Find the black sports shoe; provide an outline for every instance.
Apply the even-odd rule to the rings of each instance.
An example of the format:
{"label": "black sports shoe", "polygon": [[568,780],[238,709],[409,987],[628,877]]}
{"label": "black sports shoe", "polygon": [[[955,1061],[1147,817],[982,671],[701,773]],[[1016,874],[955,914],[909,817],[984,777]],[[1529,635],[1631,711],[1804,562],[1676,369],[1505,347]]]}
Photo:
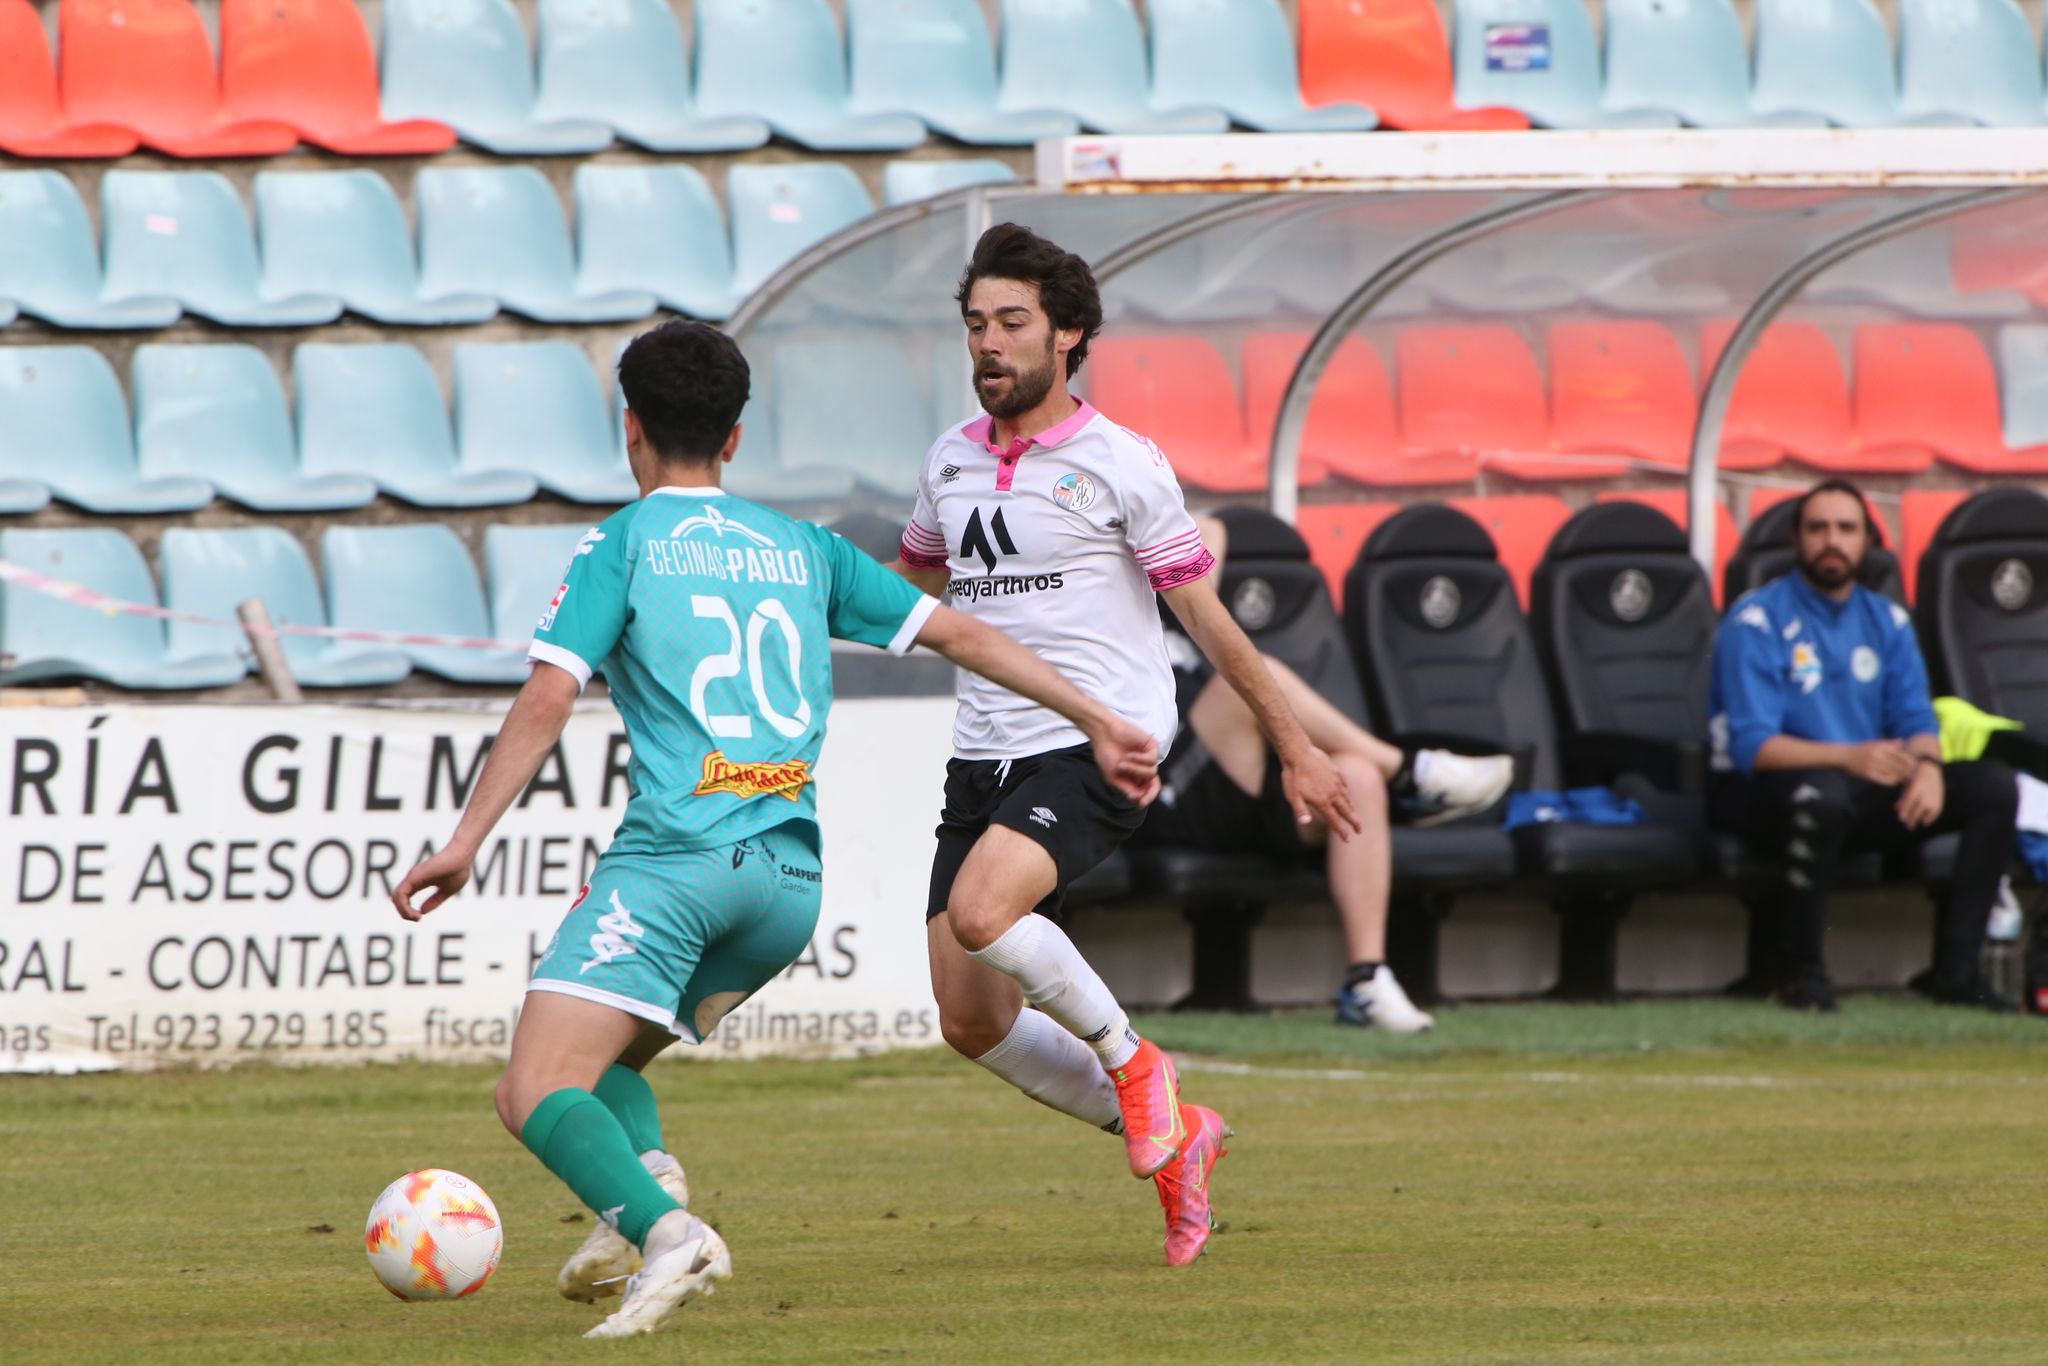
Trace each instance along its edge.
{"label": "black sports shoe", "polygon": [[1781,986],[1773,995],[1773,999],[1787,1008],[1823,1014],[1838,1013],[1839,1007],[1831,982],[1824,976],[1812,976],[1796,979]]}
{"label": "black sports shoe", "polygon": [[2000,1013],[2016,1013],[2018,1004],[1997,994],[1980,972],[1963,977],[1954,977],[1938,974],[1931,968],[1913,976],[1908,983],[1909,989],[1937,1003],[1981,1008]]}

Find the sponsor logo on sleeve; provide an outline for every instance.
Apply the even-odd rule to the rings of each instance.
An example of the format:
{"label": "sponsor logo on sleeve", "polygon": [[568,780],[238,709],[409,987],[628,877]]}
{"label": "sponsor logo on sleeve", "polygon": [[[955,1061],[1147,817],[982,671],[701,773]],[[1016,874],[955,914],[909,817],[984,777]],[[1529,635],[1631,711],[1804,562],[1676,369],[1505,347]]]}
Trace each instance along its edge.
{"label": "sponsor logo on sleeve", "polygon": [[537,630],[545,632],[552,629],[556,621],[558,612],[571,587],[564,582],[559,588],[539,619]]}

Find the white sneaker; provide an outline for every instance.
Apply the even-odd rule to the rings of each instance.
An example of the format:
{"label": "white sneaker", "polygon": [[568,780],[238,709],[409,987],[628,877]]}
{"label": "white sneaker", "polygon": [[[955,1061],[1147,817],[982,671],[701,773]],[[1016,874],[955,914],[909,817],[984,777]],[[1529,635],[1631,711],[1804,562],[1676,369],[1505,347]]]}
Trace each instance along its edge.
{"label": "white sneaker", "polygon": [[[640,1269],[642,1259],[639,1250],[611,1227],[601,1221],[565,1263],[558,1276],[558,1292],[565,1298],[585,1304],[623,1293],[625,1278]],[[680,1162],[665,1152],[655,1161],[647,1163],[649,1171],[678,1204],[687,1209],[689,1196],[687,1180]]]}
{"label": "white sneaker", "polygon": [[1424,1032],[1433,1028],[1434,1018],[1413,1004],[1390,969],[1382,963],[1370,979],[1341,988],[1336,995],[1336,1022],[1404,1034]]}
{"label": "white sneaker", "polygon": [[583,1335],[593,1340],[655,1333],[665,1326],[689,1300],[714,1294],[715,1283],[732,1277],[731,1252],[718,1233],[700,1219],[689,1216],[689,1228],[682,1241],[654,1258],[638,1273],[630,1276],[621,1308]]}
{"label": "white sneaker", "polygon": [[1417,794],[1431,806],[1412,820],[1413,826],[1426,827],[1486,809],[1501,799],[1513,781],[1514,769],[1512,756],[1496,755],[1482,757],[1466,756],[1439,749],[1418,750],[1412,763]]}

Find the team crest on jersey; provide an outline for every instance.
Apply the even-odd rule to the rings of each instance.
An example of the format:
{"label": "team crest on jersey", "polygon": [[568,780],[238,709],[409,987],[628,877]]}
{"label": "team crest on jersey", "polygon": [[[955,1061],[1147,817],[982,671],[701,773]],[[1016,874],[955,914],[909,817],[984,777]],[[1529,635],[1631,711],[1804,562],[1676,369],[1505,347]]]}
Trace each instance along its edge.
{"label": "team crest on jersey", "polygon": [[1812,644],[1803,641],[1795,645],[1792,654],[1790,675],[1792,681],[1807,695],[1817,690],[1822,681],[1822,666],[1817,652]]}
{"label": "team crest on jersey", "polygon": [[539,619],[537,630],[544,631],[552,629],[555,623],[558,611],[571,588],[565,582],[559,588]]}
{"label": "team crest on jersey", "polygon": [[762,547],[773,548],[776,544],[769,536],[762,534],[727,516],[714,506],[682,519],[671,531],[670,538],[685,538],[695,532],[707,530],[720,540],[729,533],[743,537]]}
{"label": "team crest on jersey", "polygon": [[1064,509],[1079,513],[1092,505],[1096,497],[1096,489],[1092,480],[1084,474],[1073,472],[1063,476],[1053,486],[1053,497]]}
{"label": "team crest on jersey", "polygon": [[720,749],[705,755],[702,778],[694,791],[695,795],[731,794],[744,798],[779,794],[792,802],[798,801],[804,789],[812,780],[809,761],[793,760],[779,763],[730,761]]}

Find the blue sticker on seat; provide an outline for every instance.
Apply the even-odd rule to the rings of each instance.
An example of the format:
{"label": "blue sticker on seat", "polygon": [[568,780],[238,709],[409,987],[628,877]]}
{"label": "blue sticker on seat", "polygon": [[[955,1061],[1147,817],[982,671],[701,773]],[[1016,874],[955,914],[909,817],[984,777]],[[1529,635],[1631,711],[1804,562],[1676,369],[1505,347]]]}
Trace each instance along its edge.
{"label": "blue sticker on seat", "polygon": [[1512,72],[1549,70],[1550,64],[1549,25],[1537,24],[1500,24],[1487,26],[1484,34],[1486,66],[1487,71]]}

